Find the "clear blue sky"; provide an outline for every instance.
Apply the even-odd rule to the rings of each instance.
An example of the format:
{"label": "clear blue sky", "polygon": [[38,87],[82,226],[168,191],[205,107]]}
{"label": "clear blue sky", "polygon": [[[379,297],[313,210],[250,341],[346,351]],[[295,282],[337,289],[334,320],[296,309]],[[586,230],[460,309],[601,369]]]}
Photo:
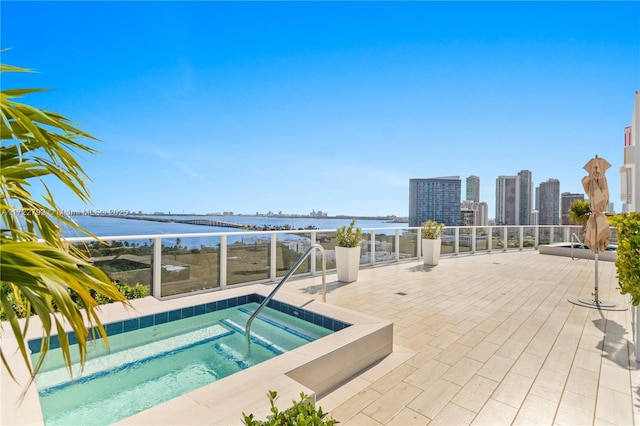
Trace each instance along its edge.
{"label": "clear blue sky", "polygon": [[[32,105],[62,113],[99,138],[100,155],[84,157],[83,165],[91,178],[92,208],[197,213],[232,211],[236,213],[275,212],[307,214],[314,208],[335,215],[408,215],[408,179],[458,175],[463,179],[472,174],[481,178],[481,201],[487,201],[493,218],[496,177],[531,169],[535,186],[552,177],[560,180],[562,192],[582,192],[583,165],[597,153],[614,165],[607,173],[612,200],[619,211],[619,168],[622,164],[624,127],[630,125],[635,91],[640,89],[640,2],[623,2],[318,2],[30,2],[2,1],[1,34],[2,62],[37,69],[37,75],[2,75],[2,88],[47,87],[54,91],[25,99]],[[56,193],[63,208],[82,209],[84,205],[62,190]]]}

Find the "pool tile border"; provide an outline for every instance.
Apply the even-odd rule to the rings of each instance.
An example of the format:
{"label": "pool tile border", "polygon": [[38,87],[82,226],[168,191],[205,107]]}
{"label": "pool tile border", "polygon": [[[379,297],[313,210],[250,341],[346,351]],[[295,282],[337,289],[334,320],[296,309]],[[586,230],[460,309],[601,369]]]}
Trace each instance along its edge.
{"label": "pool tile border", "polygon": [[[252,293],[218,301],[201,304],[143,316],[104,324],[106,332],[110,336],[141,329],[217,311],[253,302],[260,303],[265,300],[265,296],[256,293]],[[268,307],[333,331],[338,331],[350,326],[351,324],[300,308],[287,303],[272,299],[267,305]],[[33,355],[40,352],[41,338],[37,338],[28,341],[28,345]],[[60,347],[58,335],[51,335],[49,349],[55,349]],[[76,344],[77,340],[74,331],[66,332],[70,344]]]}

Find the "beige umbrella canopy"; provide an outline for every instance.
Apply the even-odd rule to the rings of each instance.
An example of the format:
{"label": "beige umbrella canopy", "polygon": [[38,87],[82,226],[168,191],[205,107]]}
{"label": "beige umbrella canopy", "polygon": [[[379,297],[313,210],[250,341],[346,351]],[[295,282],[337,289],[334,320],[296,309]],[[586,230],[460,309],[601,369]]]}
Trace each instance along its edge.
{"label": "beige umbrella canopy", "polygon": [[597,156],[587,162],[584,168],[589,174],[582,179],[583,187],[589,199],[591,213],[586,226],[584,239],[587,246],[596,253],[606,250],[610,240],[611,234],[608,222],[604,214],[606,208],[609,201],[609,194],[607,181],[605,175],[605,171],[612,166],[604,159]]}
{"label": "beige umbrella canopy", "polygon": [[605,251],[609,243],[611,235],[610,228],[604,213],[609,201],[609,193],[606,178],[604,172],[612,166],[602,158],[596,156],[583,167],[589,174],[582,179],[583,187],[589,199],[591,213],[586,226],[584,239],[585,243],[594,253],[594,257],[595,273],[594,278],[595,284],[594,288],[593,299],[589,300],[585,299],[569,299],[570,302],[585,307],[609,310],[626,310],[626,307],[618,307],[614,304],[609,302],[604,302],[599,299],[598,279],[599,275],[598,270],[598,255],[600,251]]}

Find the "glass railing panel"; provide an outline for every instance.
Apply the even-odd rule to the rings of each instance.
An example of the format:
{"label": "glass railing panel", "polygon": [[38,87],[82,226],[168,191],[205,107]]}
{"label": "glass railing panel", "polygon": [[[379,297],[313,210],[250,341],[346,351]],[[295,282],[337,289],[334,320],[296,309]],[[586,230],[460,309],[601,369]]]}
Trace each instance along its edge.
{"label": "glass railing panel", "polygon": [[360,265],[370,265],[372,261],[372,252],[374,253],[376,252],[371,250],[371,231],[362,231],[362,239],[360,244],[361,250]]}
{"label": "glass railing panel", "polygon": [[[289,271],[312,244],[310,233],[299,233],[294,234],[284,233],[278,233],[276,239],[276,277],[283,277]],[[294,271],[293,275],[303,274],[311,272],[311,260],[308,256],[299,267]]]}
{"label": "glass railing panel", "polygon": [[220,237],[186,237],[162,239],[161,272],[161,293],[162,297],[202,290],[217,288],[220,284],[219,270],[220,258]]}
{"label": "glass railing panel", "polygon": [[507,227],[507,249],[520,249],[520,227]]}
{"label": "glass railing panel", "polygon": [[565,242],[565,229],[566,228],[557,226],[552,228],[553,232],[553,241],[554,243],[558,243]]}
{"label": "glass railing panel", "polygon": [[[318,231],[316,234],[316,243],[320,244],[325,250],[326,262],[326,266],[327,270],[335,269],[336,267],[335,257],[336,235],[336,231]],[[319,250],[316,250],[315,254],[316,258],[316,269],[321,271],[321,264],[322,256]]]}
{"label": "glass railing panel", "polygon": [[539,228],[539,244],[542,245],[549,244],[551,240],[551,227],[541,226]]}
{"label": "glass railing panel", "polygon": [[269,234],[256,234],[244,235],[240,234],[237,236],[233,235],[228,237],[227,251],[227,284],[230,285],[241,283],[270,279],[270,241],[271,239]]}
{"label": "glass railing panel", "polygon": [[415,258],[417,257],[417,244],[418,236],[417,231],[413,230],[406,229],[400,231],[399,254],[400,260],[404,259]]}
{"label": "glass railing panel", "polygon": [[445,228],[443,232],[442,238],[441,249],[441,254],[445,255],[446,254],[453,254],[455,250],[455,228]]}
{"label": "glass railing panel", "polygon": [[375,238],[375,262],[387,262],[396,261],[395,229],[376,229]]}
{"label": "glass railing panel", "polygon": [[532,226],[526,226],[524,227],[523,228],[523,248],[535,248],[535,236],[536,228]]}
{"label": "glass railing panel", "polygon": [[472,248],[473,238],[473,227],[460,227],[459,230],[459,253],[466,253],[471,252]]}
{"label": "glass railing panel", "polygon": [[152,266],[153,240],[141,240],[123,241],[115,240],[113,241],[100,242],[94,241],[83,243],[74,243],[74,246],[90,259],[93,264],[105,272],[111,280],[130,285],[133,288],[137,283],[147,287],[148,294],[151,294],[152,278]]}
{"label": "glass railing panel", "polygon": [[492,250],[501,250],[505,249],[504,244],[504,227],[495,227],[493,228],[492,229]]}
{"label": "glass railing panel", "polygon": [[488,251],[489,247],[489,228],[476,227],[476,252]]}

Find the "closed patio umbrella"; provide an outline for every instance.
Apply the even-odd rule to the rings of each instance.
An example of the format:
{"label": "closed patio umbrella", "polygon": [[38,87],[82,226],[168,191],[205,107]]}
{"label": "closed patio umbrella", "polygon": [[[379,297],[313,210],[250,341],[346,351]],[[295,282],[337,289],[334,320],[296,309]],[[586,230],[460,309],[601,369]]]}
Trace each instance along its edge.
{"label": "closed patio umbrella", "polygon": [[584,306],[614,310],[620,310],[615,308],[615,304],[600,301],[598,291],[598,253],[607,249],[611,236],[610,228],[604,212],[609,202],[609,193],[607,181],[605,175],[606,170],[610,168],[611,164],[596,155],[596,156],[587,162],[584,167],[588,174],[582,180],[583,187],[589,199],[589,203],[591,212],[585,230],[584,242],[594,254],[595,272],[595,290],[593,294],[593,300],[578,299],[577,301],[569,300],[574,303],[579,304]]}

